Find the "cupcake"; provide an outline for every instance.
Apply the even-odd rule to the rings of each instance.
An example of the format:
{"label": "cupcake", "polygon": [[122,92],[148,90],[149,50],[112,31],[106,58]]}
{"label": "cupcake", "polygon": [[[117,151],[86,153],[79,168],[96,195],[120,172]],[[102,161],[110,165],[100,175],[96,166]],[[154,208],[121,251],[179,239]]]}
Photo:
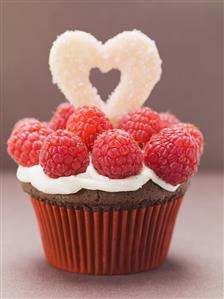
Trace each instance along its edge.
{"label": "cupcake", "polygon": [[[8,152],[18,165],[17,176],[24,191],[28,193],[35,211],[40,231],[45,256],[51,265],[66,271],[88,274],[124,274],[148,271],[161,265],[167,256],[178,212],[192,176],[196,173],[203,150],[203,135],[195,125],[183,123],[169,112],[159,113],[150,108],[142,106],[161,75],[161,61],[154,41],[139,31],[134,30],[120,34],[103,44],[87,33],[79,31],[68,31],[59,36],[52,46],[49,62],[53,80],[70,102],[60,104],[48,123],[32,118],[21,119],[14,127],[8,141]],[[105,104],[89,81],[89,70],[97,66],[104,72],[114,68],[119,69],[122,74],[120,83]]]}

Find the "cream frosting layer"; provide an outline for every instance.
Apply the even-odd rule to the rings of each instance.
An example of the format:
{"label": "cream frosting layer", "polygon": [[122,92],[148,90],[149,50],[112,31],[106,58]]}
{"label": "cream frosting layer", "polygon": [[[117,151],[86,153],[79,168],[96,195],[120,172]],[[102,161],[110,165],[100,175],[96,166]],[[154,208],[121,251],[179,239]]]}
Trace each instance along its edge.
{"label": "cream frosting layer", "polygon": [[141,172],[137,175],[122,179],[112,179],[101,175],[96,171],[91,163],[90,163],[85,173],[64,177],[53,179],[46,175],[40,165],[36,165],[31,167],[25,167],[19,166],[17,170],[17,178],[22,182],[26,183],[30,183],[37,189],[42,192],[49,194],[70,194],[75,193],[82,189],[95,190],[99,190],[109,192],[134,191],[138,190],[146,183],[151,180],[162,188],[168,191],[173,192],[180,186],[178,185],[174,186],[164,181],[157,176],[154,171],[144,165]]}

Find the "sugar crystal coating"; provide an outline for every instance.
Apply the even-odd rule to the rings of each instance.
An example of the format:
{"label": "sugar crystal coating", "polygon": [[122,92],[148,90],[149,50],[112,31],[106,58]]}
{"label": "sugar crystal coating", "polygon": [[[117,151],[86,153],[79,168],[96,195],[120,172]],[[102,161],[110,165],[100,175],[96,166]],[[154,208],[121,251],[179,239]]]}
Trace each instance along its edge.
{"label": "sugar crystal coating", "polygon": [[[49,61],[50,68],[52,75],[53,83],[57,84],[66,97],[75,107],[83,105],[94,105],[101,109],[106,113],[114,124],[124,115],[139,108],[145,102],[155,85],[159,81],[161,74],[161,60],[155,42],[140,31],[134,30],[132,31],[125,31],[110,39],[104,45],[90,34],[82,31],[67,31],[59,36],[53,44],[50,52]],[[106,105],[98,94],[96,88],[92,86],[89,77],[90,69],[97,67],[103,72],[107,72],[112,69],[117,69],[121,71],[121,77],[120,82],[114,91],[109,97]]]}

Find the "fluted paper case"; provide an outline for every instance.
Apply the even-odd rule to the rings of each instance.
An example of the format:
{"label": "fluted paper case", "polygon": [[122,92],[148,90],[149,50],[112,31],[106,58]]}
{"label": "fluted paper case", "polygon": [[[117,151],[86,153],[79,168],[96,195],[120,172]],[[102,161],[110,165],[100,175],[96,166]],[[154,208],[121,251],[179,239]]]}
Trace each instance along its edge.
{"label": "fluted paper case", "polygon": [[133,209],[94,210],[73,208],[53,204],[32,198],[32,202],[38,222],[45,254],[47,259],[50,264],[56,267],[67,271],[88,274],[98,274],[105,275],[133,273],[147,271],[161,265],[167,255],[174,227],[177,214],[182,201],[182,197],[163,204]]}

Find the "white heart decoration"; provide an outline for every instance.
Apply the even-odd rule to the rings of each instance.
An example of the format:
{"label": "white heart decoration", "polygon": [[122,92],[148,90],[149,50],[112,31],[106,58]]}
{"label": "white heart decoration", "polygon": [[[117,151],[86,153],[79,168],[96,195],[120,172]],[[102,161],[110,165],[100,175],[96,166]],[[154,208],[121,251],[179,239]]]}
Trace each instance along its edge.
{"label": "white heart decoration", "polygon": [[[103,44],[90,34],[82,31],[68,31],[58,36],[51,49],[49,59],[50,68],[54,84],[57,84],[59,88],[68,100],[76,107],[82,105],[95,105],[104,111],[114,124],[124,115],[129,112],[133,111],[142,106],[148,97],[156,83],[159,81],[161,74],[161,60],[155,42],[140,31],[134,30],[121,33]],[[95,87],[93,87],[89,79],[90,70],[97,67],[104,73],[112,69],[118,69],[121,73],[121,78],[118,85],[109,97],[106,104],[99,96]]]}

